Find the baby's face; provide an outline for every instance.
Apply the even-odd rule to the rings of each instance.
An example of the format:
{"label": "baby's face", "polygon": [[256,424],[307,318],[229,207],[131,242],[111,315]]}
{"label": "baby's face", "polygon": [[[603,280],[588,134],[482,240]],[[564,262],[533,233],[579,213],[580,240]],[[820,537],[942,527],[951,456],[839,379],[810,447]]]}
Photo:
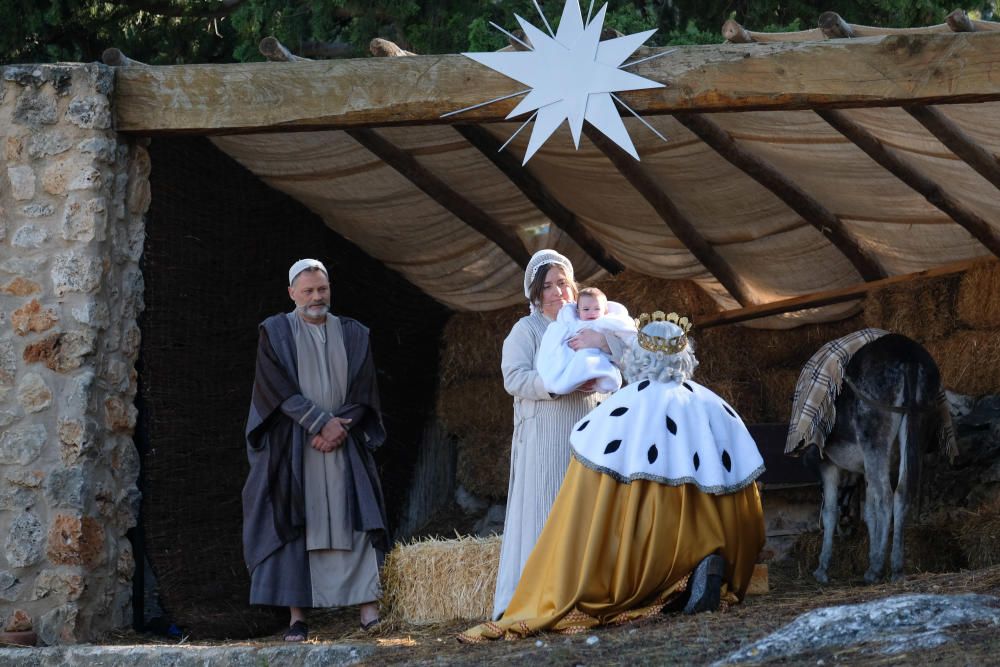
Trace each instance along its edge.
{"label": "baby's face", "polygon": [[606,314],[607,309],[606,304],[603,300],[588,295],[584,295],[579,298],[577,306],[579,318],[586,321],[598,319]]}

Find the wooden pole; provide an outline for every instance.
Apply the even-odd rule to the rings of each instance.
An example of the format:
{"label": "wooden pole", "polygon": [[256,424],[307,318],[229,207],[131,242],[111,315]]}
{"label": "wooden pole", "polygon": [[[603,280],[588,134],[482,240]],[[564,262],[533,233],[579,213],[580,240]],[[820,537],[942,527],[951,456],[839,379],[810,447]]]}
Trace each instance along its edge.
{"label": "wooden pole", "polygon": [[642,164],[626,153],[604,135],[589,125],[585,125],[584,132],[589,140],[604,153],[621,174],[652,207],[675,236],[691,253],[719,282],[739,304],[746,306],[752,304],[753,300],[743,281],[716,250],[701,234],[661,188],[655,177],[645,170]]}
{"label": "wooden pole", "polygon": [[725,311],[705,317],[696,322],[696,329],[700,330],[813,308],[840,303],[862,298],[870,292],[896,285],[918,280],[939,277],[964,272],[976,267],[996,261],[993,257],[969,259],[918,272],[855,285],[850,287],[809,294],[759,305]]}
{"label": "wooden pole", "polygon": [[930,178],[889,150],[873,135],[842,112],[834,110],[818,110],[815,112],[839,132],[849,139],[870,157],[910,187],[925,197],[927,201],[948,215],[955,222],[960,225],[995,255],[1000,256],[1000,234],[985,220],[971,210],[964,206]]}
{"label": "wooden pole", "polygon": [[350,136],[451,213],[498,246],[523,269],[527,267],[530,256],[520,239],[512,232],[451,188],[419,163],[414,156],[393,144],[371,129],[344,130]]}
{"label": "wooden pole", "polygon": [[555,198],[541,182],[530,173],[526,167],[521,165],[520,161],[508,151],[499,150],[502,144],[487,130],[478,126],[466,125],[457,125],[454,129],[485,157],[491,161],[499,170],[556,227],[566,234],[600,266],[611,274],[617,274],[624,270],[624,266],[607,251],[593,235],[579,221],[574,213]]}
{"label": "wooden pole", "polygon": [[954,153],[1000,190],[1000,162],[996,155],[981,146],[958,126],[955,122],[948,118],[937,108],[928,106],[915,106],[904,109]]}
{"label": "wooden pole", "polygon": [[850,234],[839,218],[772,165],[746,150],[736,142],[730,134],[708,117],[698,114],[675,114],[675,118],[725,159],[770,191],[816,229],[850,261],[865,281],[883,279],[888,275],[874,256],[869,254]]}

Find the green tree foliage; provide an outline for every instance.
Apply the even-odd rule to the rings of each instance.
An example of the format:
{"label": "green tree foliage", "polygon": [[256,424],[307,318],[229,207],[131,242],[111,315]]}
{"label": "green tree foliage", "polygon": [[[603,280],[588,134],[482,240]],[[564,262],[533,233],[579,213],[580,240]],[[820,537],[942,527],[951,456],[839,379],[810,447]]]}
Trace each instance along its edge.
{"label": "green tree foliage", "polygon": [[[263,37],[272,35],[300,55],[317,58],[365,55],[368,42],[378,35],[423,54],[493,50],[507,45],[506,37],[490,25],[491,21],[511,31],[517,28],[515,13],[540,26],[533,0],[0,0],[0,15],[5,19],[0,35],[0,62],[93,61],[108,47],[118,47],[131,58],[153,64],[260,60],[258,45]],[[732,17],[752,31],[784,30],[813,27],[821,11],[835,10],[850,22],[893,27],[938,24],[955,5],[949,0],[610,0],[606,25],[627,33],[658,27],[651,44],[720,43],[722,21]],[[967,10],[991,19],[999,0],[975,0]],[[564,0],[539,0],[551,25],[556,26]],[[585,12],[590,0],[581,0]],[[595,10],[604,0],[594,0]]]}

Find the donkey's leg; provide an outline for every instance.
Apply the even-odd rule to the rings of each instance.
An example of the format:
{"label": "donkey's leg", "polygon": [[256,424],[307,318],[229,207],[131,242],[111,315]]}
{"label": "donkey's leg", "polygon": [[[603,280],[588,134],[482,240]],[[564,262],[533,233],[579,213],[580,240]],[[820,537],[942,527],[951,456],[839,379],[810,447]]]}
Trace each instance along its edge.
{"label": "donkey's leg", "polygon": [[[893,509],[893,495],[890,479],[890,473],[893,445],[898,429],[898,418],[890,431],[884,445],[879,447],[866,447],[864,452],[866,485],[866,514],[869,536],[869,566],[864,576],[866,583],[873,583],[881,578],[885,562]],[[873,442],[880,442],[875,437]]]}
{"label": "donkey's leg", "polygon": [[919,477],[921,461],[920,442],[920,435],[923,423],[920,415],[908,415],[903,417],[899,433],[900,458],[897,485],[893,500],[893,532],[891,562],[891,577],[894,581],[902,578],[904,562],[904,531],[910,503],[910,493],[919,494]]}
{"label": "donkey's leg", "polygon": [[828,460],[820,462],[820,470],[823,486],[823,503],[821,513],[821,521],[823,528],[823,542],[818,567],[814,572],[815,579],[821,583],[829,583],[828,572],[832,555],[833,539],[839,518],[838,490],[840,477],[840,469]]}

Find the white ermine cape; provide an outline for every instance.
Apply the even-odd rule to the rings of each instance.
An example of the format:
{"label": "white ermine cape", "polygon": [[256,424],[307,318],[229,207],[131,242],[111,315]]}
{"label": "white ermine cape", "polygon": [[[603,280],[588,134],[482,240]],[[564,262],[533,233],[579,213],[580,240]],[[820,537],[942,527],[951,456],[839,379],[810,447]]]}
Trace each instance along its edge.
{"label": "white ermine cape", "polygon": [[628,385],[597,406],[574,426],[570,440],[574,456],[586,467],[609,475],[624,484],[640,478],[672,486],[694,483],[703,492],[714,494],[732,493],[752,483],[764,470],[763,460],[755,443],[741,419],[731,407],[712,391],[692,381],[663,383],[644,380]]}

